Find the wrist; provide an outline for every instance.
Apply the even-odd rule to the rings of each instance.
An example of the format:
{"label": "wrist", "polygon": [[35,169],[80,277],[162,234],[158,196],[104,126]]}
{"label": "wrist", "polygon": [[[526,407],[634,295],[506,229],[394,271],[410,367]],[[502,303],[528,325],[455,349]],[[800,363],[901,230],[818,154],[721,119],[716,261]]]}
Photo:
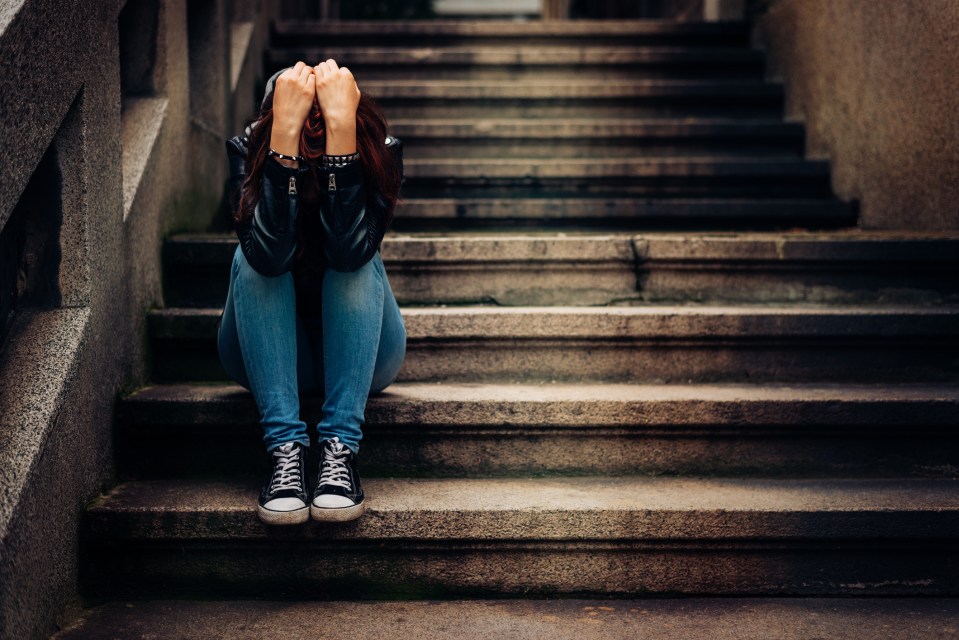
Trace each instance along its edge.
{"label": "wrist", "polygon": [[327,124],[326,129],[326,136],[325,153],[329,155],[343,155],[355,153],[357,149],[356,142],[356,131],[355,120],[354,122],[343,124]]}
{"label": "wrist", "polygon": [[289,155],[299,155],[299,147],[301,127],[294,130],[274,126],[271,132],[270,147],[279,152]]}
{"label": "wrist", "polygon": [[355,130],[356,126],[356,121],[355,112],[347,116],[337,116],[324,113],[324,124],[327,131],[344,131]]}

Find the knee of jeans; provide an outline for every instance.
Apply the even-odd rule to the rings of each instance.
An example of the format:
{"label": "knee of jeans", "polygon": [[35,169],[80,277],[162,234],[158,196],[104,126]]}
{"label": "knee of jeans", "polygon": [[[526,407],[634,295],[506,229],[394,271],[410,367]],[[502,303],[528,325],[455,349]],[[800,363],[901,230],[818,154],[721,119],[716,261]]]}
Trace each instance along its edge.
{"label": "knee of jeans", "polygon": [[398,371],[386,380],[378,380],[374,377],[369,394],[370,395],[375,395],[380,393],[394,383],[398,377]]}
{"label": "knee of jeans", "polygon": [[324,272],[323,295],[325,301],[335,297],[337,309],[361,309],[369,307],[371,299],[376,292],[382,293],[382,281],[373,261],[371,260],[355,271],[349,272],[342,272],[328,269]]}
{"label": "knee of jeans", "polygon": [[370,391],[370,395],[376,394],[382,391],[391,385],[398,379],[400,371],[406,355],[406,335],[404,330],[402,337],[394,349],[388,360],[375,370]]}

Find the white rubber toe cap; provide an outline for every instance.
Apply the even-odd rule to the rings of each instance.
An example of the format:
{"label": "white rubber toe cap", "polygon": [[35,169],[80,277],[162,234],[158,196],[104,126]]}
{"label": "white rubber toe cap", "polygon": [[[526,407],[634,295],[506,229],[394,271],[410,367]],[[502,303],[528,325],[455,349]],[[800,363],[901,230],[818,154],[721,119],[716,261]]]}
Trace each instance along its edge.
{"label": "white rubber toe cap", "polygon": [[265,503],[264,508],[274,511],[293,511],[304,508],[307,506],[301,499],[293,497],[286,497],[282,498],[276,498]]}
{"label": "white rubber toe cap", "polygon": [[341,508],[354,506],[355,503],[347,497],[333,494],[325,494],[316,497],[313,501],[314,506],[322,508]]}

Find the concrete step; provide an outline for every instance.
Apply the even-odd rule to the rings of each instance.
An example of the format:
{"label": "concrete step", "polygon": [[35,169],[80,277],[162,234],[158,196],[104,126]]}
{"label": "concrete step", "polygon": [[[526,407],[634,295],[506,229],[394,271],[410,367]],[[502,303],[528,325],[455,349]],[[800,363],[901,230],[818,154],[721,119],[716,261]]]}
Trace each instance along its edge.
{"label": "concrete step", "polygon": [[603,158],[696,157],[723,156],[801,158],[804,152],[804,130],[801,125],[770,120],[713,120],[687,121],[649,120],[532,120],[488,118],[473,120],[390,120],[390,131],[404,141],[404,157],[408,159],[444,158]]}
{"label": "concrete step", "polygon": [[278,69],[292,65],[301,60],[312,64],[331,58],[350,69],[362,87],[369,80],[440,79],[525,80],[549,79],[562,80],[613,80],[659,78],[714,78],[721,77],[762,79],[764,72],[764,54],[758,50],[724,47],[691,47],[555,46],[545,47],[536,45],[519,48],[489,47],[431,47],[427,46],[387,47],[322,47],[314,43],[309,47],[271,48],[264,51],[264,62],[267,69]]}
{"label": "concrete step", "polygon": [[[525,233],[387,234],[380,248],[394,294],[401,304],[471,304],[491,302],[507,306],[539,305],[593,305],[627,301],[690,301],[876,303],[911,302],[929,304],[959,303],[959,236],[944,234],[893,234],[855,231],[824,233],[683,233],[607,234]],[[230,265],[237,243],[234,234],[187,234],[168,237],[163,249],[166,306],[216,307],[224,305]]]}
{"label": "concrete step", "polygon": [[526,158],[404,159],[404,194],[412,198],[435,197],[575,197],[584,195],[621,197],[629,195],[651,197],[716,197],[739,198],[757,197],[806,198],[815,197],[826,198],[832,195],[828,162],[797,159],[725,157],[688,158],[661,157],[640,159],[628,158],[554,158],[546,159]]}
{"label": "concrete step", "polygon": [[393,228],[398,230],[539,229],[570,230],[600,229],[614,231],[655,228],[728,230],[741,229],[833,228],[854,225],[857,219],[856,207],[832,198],[668,198],[585,196],[580,194],[573,197],[481,197],[419,198],[406,196],[397,208]]}
{"label": "concrete step", "polygon": [[[666,475],[849,477],[878,476],[957,476],[959,389],[956,385],[744,384],[658,385],[591,384],[537,384],[529,385],[396,383],[368,400],[361,444],[363,476],[480,476],[633,474]],[[172,385],[149,386],[119,400],[116,415],[115,442],[119,471],[123,478],[264,477],[269,473],[256,406],[250,393],[238,385]],[[301,417],[312,428],[320,420],[323,398],[319,394],[302,397]]]}
{"label": "concrete step", "polygon": [[[549,380],[646,382],[773,381],[954,381],[959,379],[959,307],[789,305],[785,306],[647,306],[621,307],[505,307],[483,306],[403,308],[407,335],[407,355],[398,381],[528,381]],[[216,380],[225,378],[215,353],[215,324],[221,309],[158,309],[149,313],[156,381]]]}
{"label": "concrete step", "polygon": [[733,46],[748,47],[750,41],[748,24],[741,22],[700,22],[657,20],[512,21],[485,20],[481,21],[432,20],[428,21],[345,21],[330,22],[299,20],[279,20],[272,23],[271,44],[275,47],[315,47],[318,42],[331,47],[378,47],[387,42],[392,46],[434,47],[447,46],[500,46],[511,48],[540,44],[548,46]]}
{"label": "concrete step", "polygon": [[269,594],[274,598],[404,598],[548,594],[623,596],[640,594],[807,595],[944,595],[959,592],[959,578],[952,568],[959,557],[959,481],[920,479],[697,479],[594,476],[556,479],[445,479],[367,478],[363,482],[368,512],[358,520],[337,525],[312,523],[279,529],[259,523],[254,513],[259,482],[251,481],[142,481],[121,483],[86,511],[83,527],[88,544],[84,572],[88,592],[103,597],[254,597]]}
{"label": "concrete step", "polygon": [[[381,249],[393,292],[400,304],[469,303],[494,301],[500,304],[544,305],[561,304],[607,304],[614,301],[636,297],[636,273],[632,238],[627,235],[487,235],[429,236],[392,234],[385,237]],[[186,235],[168,238],[164,250],[166,301],[171,306],[223,306],[231,261],[237,245],[235,235]]]}
{"label": "concrete step", "polygon": [[427,638],[538,640],[576,638],[582,640],[634,640],[639,637],[660,640],[714,640],[718,638],[800,640],[817,637],[845,640],[880,638],[887,640],[914,640],[918,638],[949,637],[959,614],[959,601],[951,598],[866,598],[844,599],[804,598],[562,599],[522,599],[386,602],[340,601],[334,604],[313,601],[295,602],[238,600],[217,602],[160,600],[132,602],[123,599],[86,610],[69,627],[52,637],[56,640],[95,640],[158,637],[186,640],[259,640],[264,629],[277,637],[293,640],[312,640],[318,636],[332,640],[419,640]]}
{"label": "concrete step", "polygon": [[522,83],[488,80],[372,80],[363,82],[363,91],[374,97],[391,119],[412,119],[486,118],[493,113],[499,118],[637,118],[653,117],[676,118],[781,118],[783,111],[783,90],[781,85],[755,80],[707,79],[703,80],[641,80],[610,82],[597,80],[577,82],[543,81]]}

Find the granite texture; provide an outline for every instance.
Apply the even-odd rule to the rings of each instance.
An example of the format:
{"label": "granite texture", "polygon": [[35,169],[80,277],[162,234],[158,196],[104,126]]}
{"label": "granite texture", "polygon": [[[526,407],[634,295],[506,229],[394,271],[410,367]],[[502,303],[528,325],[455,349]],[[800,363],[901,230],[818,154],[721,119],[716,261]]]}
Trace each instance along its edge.
{"label": "granite texture", "polygon": [[592,600],[547,598],[518,600],[480,600],[396,602],[283,602],[229,601],[207,602],[169,601],[120,601],[89,610],[80,621],[55,636],[56,640],[111,640],[115,638],[144,639],[159,635],[190,640],[255,640],[270,634],[294,640],[322,637],[332,640],[351,640],[357,636],[371,640],[426,640],[439,637],[472,640],[507,638],[514,640],[634,640],[638,638],[662,640],[806,640],[810,638],[912,640],[919,638],[959,638],[959,606],[954,599],[837,599],[614,599]]}
{"label": "granite texture", "polygon": [[[492,303],[507,306],[634,304],[671,301],[688,302],[895,304],[943,305],[959,303],[959,236],[954,232],[904,232],[844,230],[832,232],[758,232],[640,233],[528,232],[390,233],[384,239],[381,252],[393,292],[401,306],[411,305]],[[164,242],[165,299],[169,307],[221,307],[225,299],[230,264],[237,242],[234,234],[176,234]]]}
{"label": "granite texture", "polygon": [[[434,477],[603,474],[832,477],[891,476],[959,476],[955,415],[959,407],[959,390],[947,387],[908,385],[668,385],[580,384],[499,385],[395,383],[367,402],[361,448],[363,477],[403,476]],[[238,386],[170,384],[147,387],[118,404],[116,434],[121,476],[129,478],[229,477],[268,474],[256,408],[250,393]],[[301,398],[301,416],[312,432],[321,417],[322,395],[307,394]],[[209,457],[212,446],[220,453]]]}
{"label": "granite texture", "polygon": [[[57,165],[62,216],[59,279],[61,309],[19,311],[14,332],[4,348],[0,384],[0,458],[4,459],[0,495],[0,638],[45,638],[60,620],[75,613],[78,601],[78,521],[84,505],[114,478],[111,424],[117,392],[140,385],[146,377],[144,309],[161,304],[160,242],[165,229],[206,227],[221,197],[226,168],[221,144],[229,130],[228,113],[248,113],[253,100],[252,83],[247,82],[248,96],[229,93],[229,39],[208,40],[211,56],[190,55],[187,1],[174,0],[80,3],[57,0],[25,0],[0,7],[0,116],[0,133],[8,141],[0,171],[0,228],[5,223],[45,150],[53,146]],[[190,77],[220,82],[202,104],[217,115],[203,118],[203,136],[193,136]],[[229,3],[221,2],[206,17],[206,27],[215,33],[229,33]],[[272,10],[261,11],[260,2],[246,2],[243,9],[256,17],[258,43]],[[182,216],[183,202],[210,204]]]}
{"label": "granite texture", "polygon": [[278,595],[284,598],[421,598],[484,594],[518,597],[549,594],[623,596],[643,594],[782,595],[930,595],[957,592],[955,534],[959,516],[959,493],[956,480],[860,479],[797,480],[595,477],[555,479],[503,478],[428,479],[372,478],[363,482],[369,504],[364,517],[338,527],[313,522],[279,531],[257,521],[255,514],[257,482],[172,480],[123,483],[87,512],[86,523],[98,544],[91,548],[88,569],[101,594],[117,597],[196,596],[213,590],[224,597]]}
{"label": "granite texture", "polygon": [[763,0],[748,3],[757,17],[754,40],[767,51],[771,77],[785,81],[787,116],[805,122],[810,157],[831,159],[834,189],[841,198],[860,201],[860,226],[873,229],[959,229],[959,145],[959,119],[955,118],[958,96],[954,80],[955,62],[959,57],[959,5],[951,0],[918,0],[904,3],[864,2],[857,0]]}
{"label": "granite texture", "polygon": [[[444,380],[460,382],[599,381],[670,383],[768,381],[791,382],[955,382],[959,369],[959,308],[952,306],[882,305],[691,305],[672,304],[598,307],[503,307],[491,306],[407,307],[402,310],[407,333],[407,352],[398,380],[403,382]],[[226,379],[215,352],[215,323],[222,309],[175,308],[150,311],[149,318],[154,349],[154,381],[206,381]]]}

